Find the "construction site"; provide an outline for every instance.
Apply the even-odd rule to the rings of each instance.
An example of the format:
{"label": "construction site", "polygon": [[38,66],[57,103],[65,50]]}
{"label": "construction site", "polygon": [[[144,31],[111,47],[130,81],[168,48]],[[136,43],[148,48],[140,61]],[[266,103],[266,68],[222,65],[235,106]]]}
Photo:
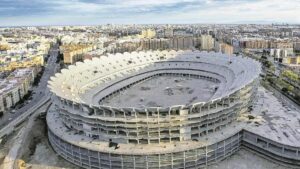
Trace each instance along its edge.
{"label": "construction site", "polygon": [[[267,116],[267,112],[279,114],[277,109],[271,112],[272,107],[262,110],[266,103],[253,103],[263,98],[258,96],[260,64],[252,59],[239,56],[229,56],[221,53],[193,51],[148,51],[117,54],[76,63],[53,77],[49,83],[49,87],[54,94],[52,98],[53,105],[48,112],[47,116],[48,134],[49,140],[54,150],[65,159],[83,168],[193,168],[206,167],[225,159],[244,147],[260,153],[289,165],[299,164],[299,146],[298,132],[295,127],[282,128],[281,124],[286,120],[273,123],[271,114]],[[298,121],[292,118],[289,124],[298,125]],[[260,113],[265,114],[265,119]],[[264,125],[267,121],[271,123]]]}
{"label": "construction site", "polygon": [[300,117],[298,107],[287,106],[284,100],[277,97],[259,84],[260,64],[254,60],[240,56],[229,56],[221,53],[192,51],[152,51],[150,52],[138,52],[111,55],[107,57],[79,62],[55,75],[49,82],[49,88],[53,94],[48,104],[42,107],[26,121],[15,128],[14,134],[9,135],[1,141],[0,161],[4,169],[17,167],[22,168],[135,168],[197,168],[220,169],[244,169],[248,168],[267,169],[273,169],[300,168]]}

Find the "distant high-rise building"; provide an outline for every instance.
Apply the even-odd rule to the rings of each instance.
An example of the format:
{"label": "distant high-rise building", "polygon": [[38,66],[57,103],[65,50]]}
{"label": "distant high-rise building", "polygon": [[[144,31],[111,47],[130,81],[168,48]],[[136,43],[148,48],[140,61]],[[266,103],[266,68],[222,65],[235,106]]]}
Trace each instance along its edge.
{"label": "distant high-rise building", "polygon": [[222,42],[221,43],[216,41],[215,44],[215,51],[217,52],[221,52],[225,54],[232,55],[233,53],[233,46]]}
{"label": "distant high-rise building", "polygon": [[293,47],[295,51],[296,52],[300,52],[300,42],[295,42],[293,46]]}
{"label": "distant high-rise building", "polygon": [[174,36],[174,32],[172,28],[168,28],[164,30],[164,37],[169,38]]}
{"label": "distant high-rise building", "polygon": [[280,62],[285,58],[289,57],[293,57],[294,55],[293,48],[287,48],[285,49],[270,49],[270,56],[273,56],[275,60]]}
{"label": "distant high-rise building", "polygon": [[214,47],[214,38],[210,35],[201,35],[201,49],[204,50],[212,50]]}
{"label": "distant high-rise building", "polygon": [[77,44],[72,44],[70,45],[66,45],[60,46],[60,50],[62,54],[63,52],[64,62],[66,64],[73,64],[78,61],[81,61],[83,58],[83,54],[84,54],[95,49],[96,49],[96,47],[95,45]]}
{"label": "distant high-rise building", "polygon": [[156,36],[156,31],[151,29],[146,29],[148,30],[142,30],[142,31],[141,35],[138,36],[141,38],[155,38]]}
{"label": "distant high-rise building", "polygon": [[294,56],[290,57],[287,57],[282,59],[282,63],[284,64],[291,65],[300,65],[300,56]]}
{"label": "distant high-rise building", "polygon": [[139,49],[144,50],[161,50],[168,49],[169,47],[169,45],[167,39],[142,39],[140,42],[140,46],[141,48]]}
{"label": "distant high-rise building", "polygon": [[269,42],[268,40],[260,39],[244,39],[240,41],[240,45],[238,45],[242,48],[253,49],[265,49],[269,48]]}
{"label": "distant high-rise building", "polygon": [[293,43],[291,41],[285,40],[273,40],[271,41],[270,42],[270,48],[281,48],[279,49],[293,48]]}

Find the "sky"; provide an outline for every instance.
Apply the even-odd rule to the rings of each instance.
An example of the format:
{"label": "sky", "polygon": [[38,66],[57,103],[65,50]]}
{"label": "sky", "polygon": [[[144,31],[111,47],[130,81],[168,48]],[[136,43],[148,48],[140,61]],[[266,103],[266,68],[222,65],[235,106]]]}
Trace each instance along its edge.
{"label": "sky", "polygon": [[89,25],[112,24],[181,24],[197,23],[220,24],[237,24],[256,23],[260,24],[281,23],[300,24],[300,0],[0,0],[0,26],[23,26],[46,25]]}

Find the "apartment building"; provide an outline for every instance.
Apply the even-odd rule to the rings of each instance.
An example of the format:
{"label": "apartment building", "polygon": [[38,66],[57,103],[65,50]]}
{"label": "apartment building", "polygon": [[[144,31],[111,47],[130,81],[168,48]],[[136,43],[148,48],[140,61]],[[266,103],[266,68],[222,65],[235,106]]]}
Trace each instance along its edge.
{"label": "apartment building", "polygon": [[12,71],[16,69],[22,68],[35,67],[39,67],[44,66],[44,56],[35,56],[19,61],[15,61],[9,62],[2,64],[0,68],[0,72],[5,71]]}
{"label": "apartment building", "polygon": [[35,68],[25,68],[23,69],[19,69],[14,71],[6,78],[0,81],[0,111],[4,112],[10,108],[18,103],[28,92],[34,80],[35,74]]}
{"label": "apartment building", "polygon": [[201,50],[212,50],[214,47],[214,38],[210,35],[201,35]]}
{"label": "apartment building", "polygon": [[241,40],[240,41],[239,45],[241,48],[254,49],[265,49],[269,48],[269,41],[264,39],[243,39]]}
{"label": "apartment building", "polygon": [[64,45],[60,46],[60,52],[63,53],[64,61],[65,64],[74,64],[74,63],[83,59],[83,55],[88,52],[93,50],[97,48],[96,47],[95,45],[87,44],[67,44],[69,45]]}
{"label": "apartment building", "polygon": [[141,34],[137,36],[140,38],[155,38],[156,36],[156,31],[151,29],[146,29],[148,30],[142,30]]}
{"label": "apartment building", "polygon": [[293,48],[293,43],[291,41],[287,40],[271,40],[270,43],[270,48],[283,49],[289,48]]}
{"label": "apartment building", "polygon": [[233,54],[233,50],[234,50],[232,45],[227,44],[222,42],[215,42],[215,50],[216,52],[220,52],[226,54],[231,55]]}

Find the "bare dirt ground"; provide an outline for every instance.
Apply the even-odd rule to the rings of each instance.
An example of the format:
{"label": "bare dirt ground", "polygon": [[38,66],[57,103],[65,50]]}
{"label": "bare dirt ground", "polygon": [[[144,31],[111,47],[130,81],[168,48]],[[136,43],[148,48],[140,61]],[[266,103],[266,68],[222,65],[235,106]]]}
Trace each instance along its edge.
{"label": "bare dirt ground", "polygon": [[10,147],[9,142],[4,141],[4,142],[0,144],[0,164],[2,164],[4,159],[7,154],[9,150],[8,148]]}
{"label": "bare dirt ground", "polygon": [[23,152],[20,159],[24,160],[26,164],[26,168],[31,169],[57,169],[61,168],[70,169],[75,169],[79,168],[75,166],[65,160],[56,154],[53,150],[49,144],[47,137],[47,131],[45,119],[37,119],[34,124],[32,129],[29,134],[31,135],[30,139],[28,139],[28,140],[24,146]]}
{"label": "bare dirt ground", "polygon": [[[8,153],[10,149],[13,145],[14,142],[10,140],[15,140],[17,136],[17,134],[12,134],[14,135],[9,135],[8,137],[3,140],[2,141],[0,144],[0,167],[1,165],[2,164],[5,157]],[[14,132],[17,133],[20,131],[18,130],[16,131]]]}

